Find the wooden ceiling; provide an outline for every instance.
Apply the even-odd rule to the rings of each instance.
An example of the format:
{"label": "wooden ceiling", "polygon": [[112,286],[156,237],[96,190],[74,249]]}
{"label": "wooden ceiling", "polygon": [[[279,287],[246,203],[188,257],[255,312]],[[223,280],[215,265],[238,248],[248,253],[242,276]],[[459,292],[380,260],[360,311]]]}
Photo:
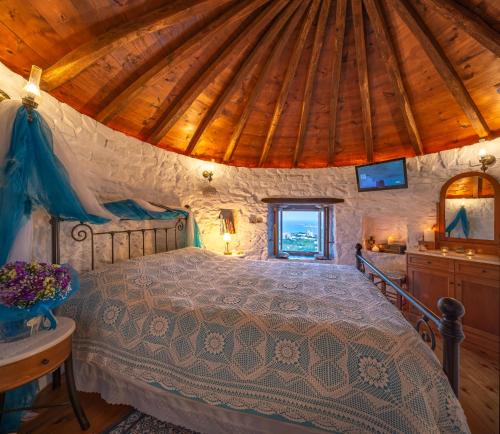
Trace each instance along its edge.
{"label": "wooden ceiling", "polygon": [[42,88],[63,102],[117,130],[166,149],[204,159],[250,167],[318,167],[348,165],[434,152],[477,142],[479,138],[497,136],[500,130],[500,1],[494,0],[179,0],[5,0],[0,3],[0,61],[27,78],[32,63],[44,68]]}

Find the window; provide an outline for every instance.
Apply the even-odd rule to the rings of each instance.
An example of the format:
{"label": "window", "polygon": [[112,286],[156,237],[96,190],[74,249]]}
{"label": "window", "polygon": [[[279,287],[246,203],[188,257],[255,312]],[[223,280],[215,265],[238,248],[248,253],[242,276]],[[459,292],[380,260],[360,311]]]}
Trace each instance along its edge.
{"label": "window", "polygon": [[330,244],[333,239],[331,227],[331,220],[332,210],[329,206],[315,205],[291,205],[282,204],[272,207],[272,254],[275,256],[281,256],[284,252],[290,257],[331,258],[331,253]]}

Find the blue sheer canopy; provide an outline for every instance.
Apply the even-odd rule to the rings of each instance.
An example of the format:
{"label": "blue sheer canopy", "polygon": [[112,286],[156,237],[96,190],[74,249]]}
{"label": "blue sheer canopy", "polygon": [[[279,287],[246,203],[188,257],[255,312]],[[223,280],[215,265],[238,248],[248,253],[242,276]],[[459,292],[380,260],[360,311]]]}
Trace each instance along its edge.
{"label": "blue sheer canopy", "polygon": [[122,219],[139,220],[148,220],[152,219],[159,220],[168,220],[180,217],[188,218],[189,212],[182,210],[175,210],[171,209],[163,211],[152,211],[143,207],[132,199],[128,199],[124,200],[105,203],[104,207],[112,213]]}
{"label": "blue sheer canopy", "polygon": [[36,111],[32,111],[32,121],[28,121],[28,114],[25,107],[21,106],[17,112],[13,128],[10,148],[7,154],[5,163],[0,173],[0,234],[0,265],[4,265],[18,232],[29,217],[34,207],[40,206],[46,209],[51,215],[69,220],[75,220],[96,223],[106,223],[109,219],[87,213],[71,185],[66,170],[53,151],[52,135],[45,121]]}

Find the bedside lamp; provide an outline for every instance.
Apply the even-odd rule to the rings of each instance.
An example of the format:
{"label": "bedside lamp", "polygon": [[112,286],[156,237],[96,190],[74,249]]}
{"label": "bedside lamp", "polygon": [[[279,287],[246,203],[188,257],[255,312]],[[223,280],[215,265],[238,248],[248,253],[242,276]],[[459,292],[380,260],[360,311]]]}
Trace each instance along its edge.
{"label": "bedside lamp", "polygon": [[231,253],[229,249],[229,243],[231,240],[231,234],[227,232],[223,234],[223,239],[225,243],[225,249],[224,254],[227,255],[231,255]]}

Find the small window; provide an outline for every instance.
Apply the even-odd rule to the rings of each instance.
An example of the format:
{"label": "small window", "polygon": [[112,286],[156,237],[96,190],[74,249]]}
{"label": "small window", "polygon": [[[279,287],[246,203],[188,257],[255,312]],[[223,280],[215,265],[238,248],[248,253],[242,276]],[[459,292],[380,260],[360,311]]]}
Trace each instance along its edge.
{"label": "small window", "polygon": [[288,205],[285,204],[273,207],[272,218],[272,225],[273,255],[281,257],[288,255],[289,258],[318,258],[325,259],[331,257],[331,252],[330,245],[333,240],[331,226],[331,208],[324,206],[314,206]]}

